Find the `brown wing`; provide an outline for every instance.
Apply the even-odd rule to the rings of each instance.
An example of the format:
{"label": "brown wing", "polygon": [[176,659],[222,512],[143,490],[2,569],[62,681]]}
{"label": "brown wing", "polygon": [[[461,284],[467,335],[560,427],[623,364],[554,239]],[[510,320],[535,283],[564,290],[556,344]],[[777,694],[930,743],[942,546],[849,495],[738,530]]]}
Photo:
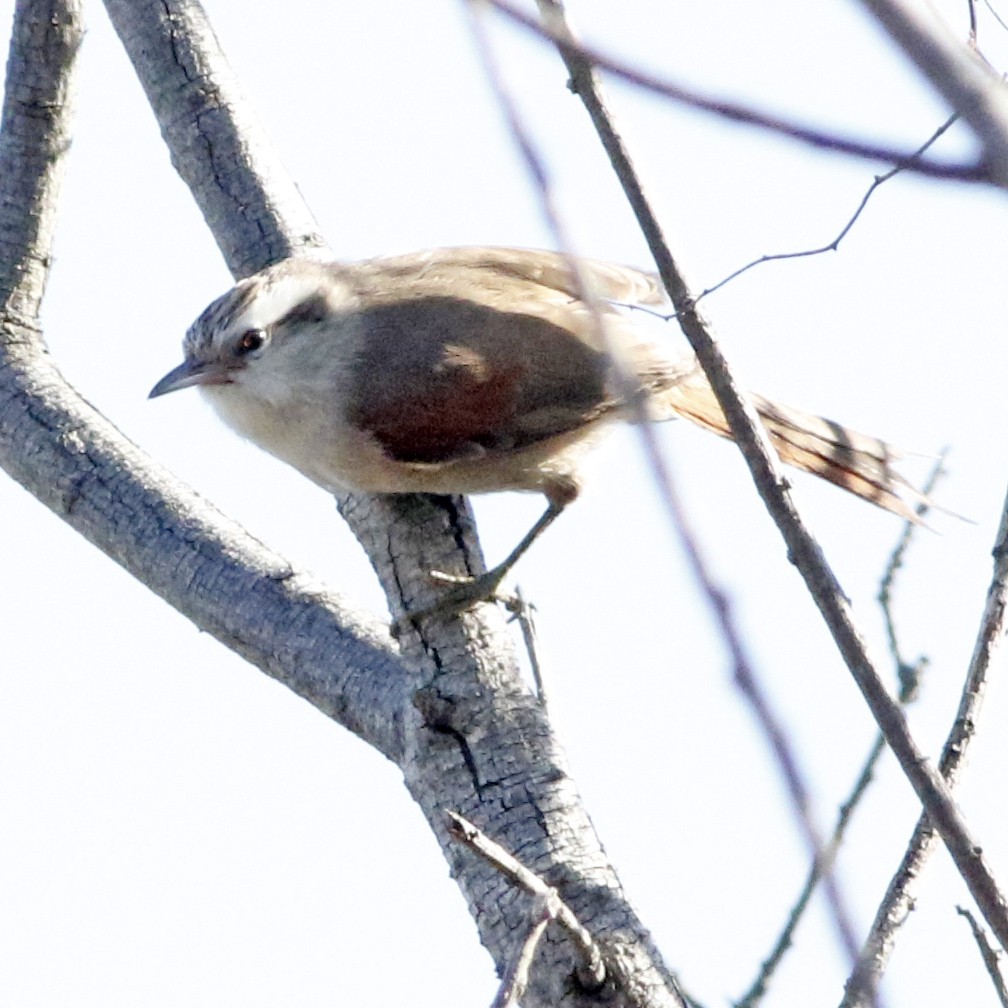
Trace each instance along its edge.
{"label": "brown wing", "polygon": [[[606,357],[579,340],[571,329],[578,323],[572,314],[559,309],[544,314],[532,291],[512,291],[510,312],[480,301],[497,301],[496,293],[485,286],[468,291],[476,300],[444,295],[427,296],[419,285],[413,298],[364,308],[359,320],[362,332],[367,334],[355,362],[350,386],[354,392],[347,406],[349,420],[374,435],[393,459],[416,462],[436,462],[519,448],[577,428],[606,409]],[[523,302],[532,306],[531,314],[520,311]]]}
{"label": "brown wing", "polygon": [[[365,331],[372,334],[358,361],[352,419],[373,432],[393,458],[416,461],[441,461],[527,445],[574,429],[618,407],[606,393],[607,360],[596,343],[590,311],[580,301],[567,258],[557,253],[503,248],[440,249],[357,264],[347,271],[365,308]],[[782,459],[899,515],[916,521],[914,509],[901,496],[917,497],[890,464],[900,454],[881,440],[852,432],[839,425],[756,397],[757,408]],[[638,338],[631,323],[603,305],[602,310],[613,323],[611,334],[651,395],[658,418],[680,415],[725,437],[732,436],[717,401],[691,354],[677,354]],[[594,259],[581,262],[596,296],[627,305],[657,305],[667,300],[656,276]]]}

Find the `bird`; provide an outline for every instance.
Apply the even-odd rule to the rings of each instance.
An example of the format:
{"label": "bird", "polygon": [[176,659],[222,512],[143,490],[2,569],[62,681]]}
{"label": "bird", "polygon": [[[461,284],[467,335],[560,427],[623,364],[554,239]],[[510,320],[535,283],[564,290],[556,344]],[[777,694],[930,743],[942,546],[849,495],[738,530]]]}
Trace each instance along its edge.
{"label": "bird", "polygon": [[[506,573],[580,492],[584,456],[615,422],[639,417],[642,399],[651,420],[686,419],[727,439],[732,431],[695,356],[641,321],[641,310],[653,314],[669,303],[659,278],[652,273],[599,260],[579,258],[576,272],[568,255],[547,250],[458,246],[348,263],[292,257],[243,279],[209,305],[184,334],[184,361],[154,384],[150,399],[195,385],[228,426],[329,492],[464,494],[505,491],[536,491],[546,498],[547,510],[505,560],[486,573],[456,586],[444,604],[457,610],[494,595]],[[902,453],[884,441],[755,395],[751,399],[781,460],[908,520],[917,520],[912,503],[922,498],[893,466]]]}

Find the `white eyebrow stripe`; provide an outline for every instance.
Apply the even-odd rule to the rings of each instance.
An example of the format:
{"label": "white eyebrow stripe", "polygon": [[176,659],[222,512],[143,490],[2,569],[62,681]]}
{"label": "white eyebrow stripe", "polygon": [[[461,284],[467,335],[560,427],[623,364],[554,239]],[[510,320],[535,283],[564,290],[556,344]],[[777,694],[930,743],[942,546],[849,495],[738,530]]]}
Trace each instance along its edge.
{"label": "white eyebrow stripe", "polygon": [[313,273],[308,275],[290,274],[279,277],[267,283],[251,300],[244,311],[237,316],[232,329],[267,328],[288,315],[300,305],[319,294],[319,278]]}

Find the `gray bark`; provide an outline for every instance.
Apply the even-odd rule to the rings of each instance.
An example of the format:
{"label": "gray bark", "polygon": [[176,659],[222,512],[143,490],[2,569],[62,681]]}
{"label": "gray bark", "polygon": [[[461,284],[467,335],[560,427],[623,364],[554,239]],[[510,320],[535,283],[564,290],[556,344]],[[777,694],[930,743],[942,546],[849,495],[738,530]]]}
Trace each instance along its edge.
{"label": "gray bark", "polygon": [[[604,1000],[619,1005],[683,1005],[675,983],[627,901],[596,837],[541,705],[522,682],[502,618],[490,605],[421,634],[409,633],[398,649],[385,628],[260,545],[143,455],[68,386],[48,356],[37,323],[70,121],[70,69],[80,37],[79,8],[69,0],[19,0],[0,146],[0,278],[3,348],[0,364],[0,465],[52,510],[204,630],[292,689],[396,762],[438,838],[499,971],[525,936],[530,899],[448,836],[443,810],[457,809],[554,886],[603,946],[609,972]],[[326,253],[316,227],[242,99],[201,10],[196,4],[108,0],[106,6],[150,99],[176,167],[189,185],[235,277],[288,255]],[[471,515],[462,499],[346,497],[340,508],[369,553],[395,613],[436,591],[426,575],[431,568],[462,572],[483,569]],[[598,1003],[575,984],[572,945],[554,923],[536,959],[525,1005]]]}

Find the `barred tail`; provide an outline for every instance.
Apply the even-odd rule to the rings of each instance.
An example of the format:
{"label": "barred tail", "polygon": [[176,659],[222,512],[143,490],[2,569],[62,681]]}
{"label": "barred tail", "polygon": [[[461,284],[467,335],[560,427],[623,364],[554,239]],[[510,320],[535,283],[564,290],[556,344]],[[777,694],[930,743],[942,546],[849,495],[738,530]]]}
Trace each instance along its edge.
{"label": "barred tail", "polygon": [[[920,522],[913,504],[926,501],[892,466],[902,453],[882,440],[855,432],[837,423],[753,396],[752,400],[782,461],[817,476],[907,520]],[[659,394],[656,404],[665,419],[677,414],[725,438],[731,438],[730,428],[711,388],[702,375],[695,374]]]}

